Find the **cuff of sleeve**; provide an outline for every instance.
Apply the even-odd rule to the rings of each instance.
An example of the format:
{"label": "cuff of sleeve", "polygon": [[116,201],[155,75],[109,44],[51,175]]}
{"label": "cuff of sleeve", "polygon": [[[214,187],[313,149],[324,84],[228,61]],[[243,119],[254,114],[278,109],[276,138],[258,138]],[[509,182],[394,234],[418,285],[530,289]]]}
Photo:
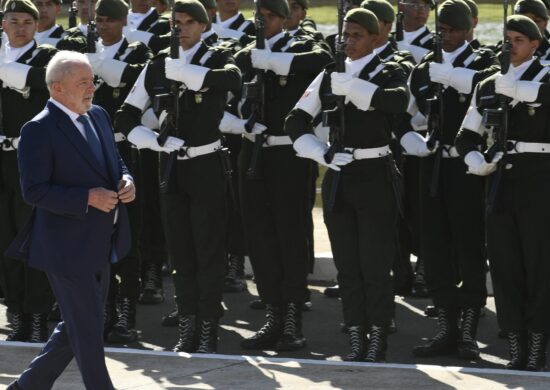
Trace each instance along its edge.
{"label": "cuff of sleeve", "polygon": [[287,76],[290,71],[291,65],[295,55],[292,53],[271,53],[269,61],[269,66],[272,71],[278,75]]}
{"label": "cuff of sleeve", "polygon": [[472,90],[473,84],[473,80],[477,72],[475,70],[459,67],[452,70],[451,76],[450,85],[454,88],[460,93],[465,94],[470,94]]}
{"label": "cuff of sleeve", "polygon": [[351,84],[350,89],[348,94],[349,100],[355,104],[359,110],[367,111],[371,105],[371,101],[373,96],[375,92],[378,88],[378,86],[368,81],[362,80],[356,77]]}
{"label": "cuff of sleeve", "polygon": [[6,74],[9,80],[4,80],[5,83],[15,88],[20,89],[25,88],[26,84],[27,76],[32,66],[15,62],[10,62],[12,63],[5,64],[6,70]]}

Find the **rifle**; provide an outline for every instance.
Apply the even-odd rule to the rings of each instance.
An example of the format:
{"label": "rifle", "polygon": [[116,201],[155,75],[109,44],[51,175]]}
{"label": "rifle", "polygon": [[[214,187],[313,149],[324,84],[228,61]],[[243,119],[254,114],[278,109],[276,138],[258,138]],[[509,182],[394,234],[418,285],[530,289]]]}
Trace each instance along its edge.
{"label": "rifle", "polygon": [[[243,88],[243,94],[246,100],[251,102],[251,110],[252,114],[245,125],[245,128],[248,133],[252,132],[255,122],[263,123],[265,119],[265,88],[264,71],[258,68],[255,72],[255,81],[244,83]],[[257,180],[261,179],[261,173],[259,169],[263,145],[266,137],[262,134],[256,134],[249,165],[246,174],[247,178],[251,180]],[[260,0],[254,0],[255,4],[255,12],[256,44],[256,49],[265,49],[265,43],[264,20],[260,12]]]}
{"label": "rifle", "polygon": [[[153,102],[154,112],[159,114],[164,110],[168,112],[157,140],[160,146],[164,146],[169,136],[177,134],[177,129],[179,121],[180,112],[179,107],[179,98],[180,82],[171,80],[170,85],[169,93],[155,95]],[[163,176],[160,183],[161,189],[164,193],[171,192],[170,189],[172,182],[170,180],[173,166],[177,158],[178,151],[173,151],[168,157]],[[172,21],[170,41],[170,58],[175,59],[179,58],[179,46],[180,28],[175,19],[175,12],[172,12]]]}
{"label": "rifle", "polygon": [[398,43],[399,42],[404,40],[404,33],[403,22],[404,14],[402,10],[401,9],[401,0],[397,0],[397,7],[398,11],[396,15],[396,22],[395,39]]}
{"label": "rifle", "polygon": [[87,8],[88,15],[87,34],[86,39],[87,43],[87,47],[86,51],[89,53],[96,53],[96,43],[97,35],[96,24],[92,17],[92,13],[91,10],[92,4],[91,0],[88,0],[88,10]]}
{"label": "rifle", "polygon": [[[5,136],[5,134],[4,136],[3,125],[3,108],[1,92],[2,88],[2,83],[0,80],[0,151],[2,150],[2,146],[5,141],[1,139]],[[4,12],[0,11],[0,47],[2,46],[2,42],[3,30],[1,21],[3,20],[4,16]]]}
{"label": "rifle", "polygon": [[[444,121],[444,112],[443,89],[442,84],[436,83],[434,96],[426,100],[426,109],[428,120],[428,133],[427,148],[431,151],[437,148],[434,158],[434,162],[429,192],[431,197],[435,197],[438,191],[440,171],[443,148],[438,146],[438,141],[441,141]],[[438,7],[437,0],[431,0],[435,15],[435,31],[433,39],[434,45],[434,61],[438,63],[443,63],[441,36],[438,20]]]}
{"label": "rifle", "polygon": [[[508,150],[507,146],[507,142],[509,126],[509,106],[510,98],[503,95],[499,95],[499,108],[495,109],[484,109],[483,113],[482,122],[484,126],[493,128],[493,137],[494,143],[484,154],[486,161],[490,163],[498,152],[502,152],[503,156],[497,163],[497,168],[489,187],[486,199],[486,207],[488,212],[492,211],[495,201],[498,188],[502,177],[504,162],[504,156]],[[501,74],[506,74],[510,66],[510,56],[511,44],[507,37],[507,17],[509,0],[504,0],[504,12],[503,41],[500,58]]]}
{"label": "rifle", "polygon": [[68,26],[69,28],[73,28],[77,26],[77,10],[75,4],[75,2],[73,1],[70,6],[68,14]]}
{"label": "rifle", "polygon": [[[335,154],[343,151],[343,143],[345,132],[345,96],[332,96],[336,104],[335,108],[331,110],[326,110],[322,112],[323,121],[323,125],[330,127],[330,142],[331,144],[324,157],[327,163],[332,162]],[[345,7],[346,5],[344,0],[338,0],[338,33],[335,45],[335,71],[340,73],[345,72],[345,44],[343,38],[343,26],[345,14]],[[326,205],[331,212],[337,211],[337,197],[339,190],[341,175],[341,171],[334,171],[329,194]]]}

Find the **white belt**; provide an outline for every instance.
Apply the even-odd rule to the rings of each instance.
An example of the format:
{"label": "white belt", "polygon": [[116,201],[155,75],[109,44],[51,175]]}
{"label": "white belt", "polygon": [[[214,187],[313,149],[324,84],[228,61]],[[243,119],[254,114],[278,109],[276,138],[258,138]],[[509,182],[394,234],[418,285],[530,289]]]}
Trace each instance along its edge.
{"label": "white belt", "polygon": [[[264,140],[263,147],[280,146],[288,145],[292,145],[292,141],[290,137],[288,136],[264,136]],[[251,141],[251,142],[255,142],[256,136],[256,134],[244,133],[243,134],[244,138],[245,138]]]}
{"label": "white belt", "polygon": [[516,141],[512,140],[507,140],[507,154],[530,153],[550,153],[550,143],[537,143]]}
{"label": "white belt", "polygon": [[20,137],[7,137],[0,143],[2,152],[3,151],[13,151],[17,150]]}
{"label": "white belt", "polygon": [[125,135],[123,133],[117,132],[118,133],[114,133],[115,142],[121,142],[126,140],[127,139]]}
{"label": "white belt", "polygon": [[384,157],[391,154],[390,146],[382,146],[384,147],[370,148],[363,149],[349,148],[344,148],[345,151],[350,152],[355,160],[368,159]]}
{"label": "white belt", "polygon": [[194,147],[183,147],[179,149],[177,159],[180,160],[185,160],[212,153],[216,151],[222,147],[221,142],[222,141],[218,140],[214,142],[206,145]]}
{"label": "white belt", "polygon": [[456,158],[460,156],[455,146],[447,145],[443,145],[439,147],[443,148],[442,149],[442,157],[445,158]]}

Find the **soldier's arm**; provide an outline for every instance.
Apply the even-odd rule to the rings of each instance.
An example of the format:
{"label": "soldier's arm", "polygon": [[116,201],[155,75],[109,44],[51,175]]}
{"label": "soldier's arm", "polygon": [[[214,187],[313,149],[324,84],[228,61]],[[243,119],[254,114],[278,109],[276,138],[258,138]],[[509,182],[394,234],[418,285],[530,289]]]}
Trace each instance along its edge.
{"label": "soldier's arm", "polygon": [[392,66],[386,65],[391,73],[391,79],[382,87],[378,87],[372,96],[371,107],[384,112],[397,114],[406,112],[408,104],[408,100],[407,77],[403,69],[399,66]]}
{"label": "soldier's arm", "polygon": [[121,77],[121,83],[129,84],[133,84],[137,79],[147,63],[152,59],[153,55],[151,51],[147,46],[143,45],[139,45],[135,50],[135,56],[136,60],[128,63],[127,62]]}
{"label": "soldier's arm", "polygon": [[43,66],[35,66],[14,62],[9,63],[2,66],[3,69],[0,73],[5,84],[20,89],[27,87],[39,89],[45,89],[47,88],[45,80],[46,65],[57,51],[56,49],[50,46],[42,48],[35,58],[35,63],[44,64]]}
{"label": "soldier's arm", "polygon": [[303,42],[302,45],[308,46],[308,51],[295,53],[285,53],[289,55],[292,54],[292,56],[289,71],[290,74],[296,73],[303,74],[316,74],[322,71],[326,65],[332,61],[332,56],[329,50],[325,49],[309,37],[308,42]]}
{"label": "soldier's arm", "polygon": [[483,142],[483,135],[488,131],[482,124],[482,114],[477,105],[477,96],[479,92],[479,85],[476,89],[472,98],[470,106],[467,112],[460,129],[455,139],[455,145],[460,155],[464,157],[471,151],[478,151]]}
{"label": "soldier's arm", "polygon": [[223,58],[222,63],[223,63],[223,67],[216,69],[210,69],[205,75],[202,88],[218,89],[221,90],[234,91],[239,89],[241,85],[241,71],[235,62],[234,58],[227,52],[227,53],[222,54]]}
{"label": "soldier's arm", "polygon": [[134,85],[120,109],[116,113],[114,122],[114,126],[117,131],[122,133],[126,136],[137,126],[141,125],[141,118],[142,114],[151,104],[150,98],[145,88],[145,77],[148,69],[147,65],[140,74]]}

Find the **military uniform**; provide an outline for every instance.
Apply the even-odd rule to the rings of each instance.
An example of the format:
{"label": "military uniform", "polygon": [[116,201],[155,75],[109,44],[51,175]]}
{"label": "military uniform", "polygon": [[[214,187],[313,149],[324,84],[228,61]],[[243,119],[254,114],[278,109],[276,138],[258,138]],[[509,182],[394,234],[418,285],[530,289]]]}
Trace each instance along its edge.
{"label": "military uniform", "polygon": [[[292,37],[289,33],[281,32],[267,40],[274,58],[270,70],[263,72],[265,89],[264,94],[264,116],[259,122],[268,128],[262,136],[264,141],[259,162],[257,168],[261,175],[261,179],[248,179],[247,174],[251,164],[255,135],[246,133],[243,142],[239,162],[241,197],[243,208],[243,217],[250,256],[260,297],[267,306],[269,324],[273,317],[276,324],[268,337],[260,336],[261,331],[251,338],[244,340],[241,345],[247,349],[256,349],[268,346],[284,350],[302,348],[305,343],[301,330],[301,306],[308,300],[307,277],[310,267],[308,247],[308,216],[311,212],[311,201],[308,196],[310,189],[311,161],[297,157],[291,145],[291,139],[283,132],[284,118],[298,100],[309,83],[331,58],[329,53],[321,48],[313,39],[305,37]],[[258,71],[253,66],[252,59],[255,42],[236,54],[236,60],[245,81],[252,81]],[[244,98],[237,104],[244,119],[253,115],[253,102]]]}
{"label": "military uniform", "polygon": [[[170,191],[164,195],[167,209],[166,218],[168,248],[173,263],[177,305],[180,318],[179,330],[180,338],[176,350],[183,351],[214,352],[216,348],[216,337],[217,321],[224,314],[221,304],[225,263],[225,238],[226,226],[224,222],[227,216],[226,180],[222,163],[223,153],[218,150],[221,145],[219,125],[226,102],[228,90],[238,90],[240,83],[240,73],[228,51],[211,48],[199,42],[187,58],[188,64],[203,76],[203,82],[192,89],[184,90],[179,100],[180,113],[176,137],[185,140],[185,146],[177,152],[177,160],[173,162]],[[163,51],[147,66],[138,79],[133,91],[117,115],[116,128],[127,134],[134,131],[142,112],[157,94],[169,92],[170,81],[165,76],[165,60],[169,51]],[[199,345],[195,347],[193,338],[194,316],[198,317]],[[169,158],[163,153],[161,165],[164,169]]]}
{"label": "military uniform", "polygon": [[241,12],[238,12],[237,14],[223,21],[220,20],[218,15],[213,19],[212,23],[221,26],[222,28],[239,31],[249,36],[255,36],[256,32],[254,24],[251,20],[247,20]]}
{"label": "military uniform", "polygon": [[78,26],[71,28],[67,29],[61,37],[57,42],[55,46],[58,50],[67,50],[76,51],[84,53],[87,51],[87,38],[88,24],[79,24]]}
{"label": "military uniform", "polygon": [[[450,352],[456,349],[457,329],[457,311],[462,309],[463,323],[467,320],[468,329],[473,329],[472,333],[461,337],[475,338],[479,309],[485,305],[486,294],[485,279],[485,258],[483,224],[484,203],[483,199],[484,187],[482,179],[466,174],[466,167],[453,146],[454,140],[469,104],[473,86],[479,81],[495,72],[498,68],[494,54],[488,50],[478,51],[465,43],[443,61],[455,72],[450,85],[444,85],[442,95],[443,118],[438,139],[441,157],[432,154],[421,159],[420,174],[421,251],[424,261],[426,282],[435,306],[439,311],[440,330],[444,331],[445,337],[416,348],[413,352],[418,356],[429,356],[436,354]],[[413,70],[410,80],[411,101],[409,105],[409,113],[414,116],[419,112],[428,117],[428,98],[434,96],[437,84],[430,80],[430,63],[433,59],[433,51]],[[402,145],[409,151],[406,138],[417,135],[409,131],[401,140]],[[434,173],[437,177],[436,194],[430,193]],[[434,167],[438,157],[440,162],[439,174],[435,173]]]}
{"label": "military uniform", "polygon": [[60,25],[56,24],[46,31],[38,32],[35,35],[35,39],[38,44],[49,44],[55,47],[57,43],[62,37],[64,33],[64,28]]}
{"label": "military uniform", "polygon": [[[0,216],[0,252],[2,254],[33,213],[31,207],[24,202],[21,193],[17,160],[17,146],[21,127],[43,109],[49,96],[45,82],[45,67],[56,51],[52,46],[37,46],[34,40],[21,49],[13,63],[3,65],[7,69],[0,71],[3,84],[1,91],[2,113],[2,133],[8,138],[3,142],[0,154]],[[0,262],[5,303],[9,311],[13,316],[13,329],[7,340],[43,342],[47,339],[47,330],[46,317],[52,306],[54,298],[45,274],[29,267],[20,261],[3,257]]]}

